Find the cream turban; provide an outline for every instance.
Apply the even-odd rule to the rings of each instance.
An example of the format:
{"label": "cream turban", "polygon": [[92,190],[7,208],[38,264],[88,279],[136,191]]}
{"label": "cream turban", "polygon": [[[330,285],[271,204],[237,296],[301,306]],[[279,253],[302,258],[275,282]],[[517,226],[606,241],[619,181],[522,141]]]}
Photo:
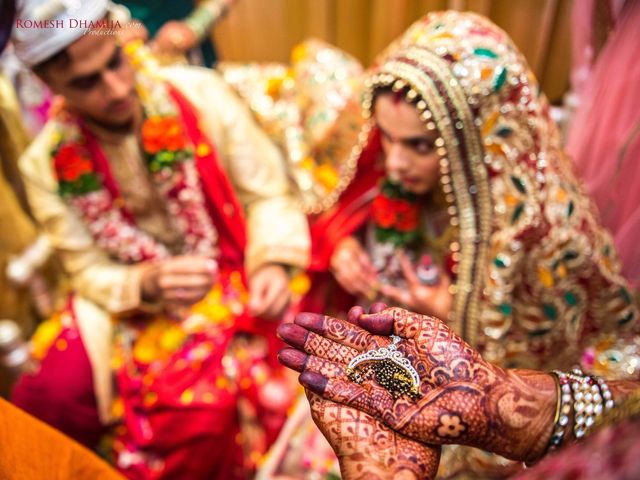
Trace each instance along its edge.
{"label": "cream turban", "polygon": [[91,22],[96,22],[100,20],[107,14],[110,5],[108,0],[19,0],[12,39],[17,57],[29,67],[36,65],[58,53],[78,39],[91,28]]}

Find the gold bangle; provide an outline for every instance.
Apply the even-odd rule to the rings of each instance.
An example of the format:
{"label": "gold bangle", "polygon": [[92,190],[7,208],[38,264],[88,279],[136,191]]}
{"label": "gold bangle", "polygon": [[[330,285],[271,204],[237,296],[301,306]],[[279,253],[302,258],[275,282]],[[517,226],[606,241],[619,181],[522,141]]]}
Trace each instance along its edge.
{"label": "gold bangle", "polygon": [[566,428],[569,423],[569,418],[572,408],[572,393],[569,376],[563,372],[553,371],[552,374],[556,382],[557,394],[557,401],[556,412],[554,418],[554,426],[545,454],[558,448],[563,442]]}
{"label": "gold bangle", "polygon": [[558,376],[552,372],[552,376],[553,376],[556,387],[557,397],[556,408],[553,422],[554,426],[558,421],[560,417],[561,408],[562,400],[562,393],[560,381]]}

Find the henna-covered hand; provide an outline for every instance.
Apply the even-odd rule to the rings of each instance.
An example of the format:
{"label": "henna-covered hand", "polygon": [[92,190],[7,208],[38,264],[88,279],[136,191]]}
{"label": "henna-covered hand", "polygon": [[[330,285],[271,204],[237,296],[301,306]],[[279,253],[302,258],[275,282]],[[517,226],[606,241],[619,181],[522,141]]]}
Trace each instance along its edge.
{"label": "henna-covered hand", "polygon": [[435,477],[440,457],[440,447],[427,445],[411,440],[392,430],[368,414],[350,407],[329,401],[307,390],[313,419],[334,450],[339,460],[342,478],[346,480],[430,479]]}
{"label": "henna-covered hand", "polygon": [[[537,459],[543,452],[551,433],[556,402],[555,382],[549,374],[523,370],[506,370],[490,364],[442,322],[435,318],[417,314],[398,308],[389,308],[373,314],[363,314],[362,308],[356,307],[350,312],[350,322],[316,314],[298,314],[294,324],[281,325],[279,335],[298,351],[294,355],[290,349],[282,352],[280,358],[282,363],[301,372],[300,381],[306,388],[328,400],[363,411],[404,436],[426,444],[463,444],[485,449],[512,459],[529,461]],[[419,398],[413,399],[406,394],[396,398],[373,377],[359,384],[349,380],[347,373],[349,362],[359,354],[389,345],[391,333],[402,338],[397,347],[409,361],[420,377]]]}
{"label": "henna-covered hand", "polygon": [[[342,477],[346,480],[367,479],[430,479],[436,476],[440,455],[440,447],[424,444],[411,440],[392,430],[373,417],[357,409],[327,400],[308,390],[306,392],[310,405],[313,419],[334,450],[339,459]],[[303,370],[308,356],[297,350],[288,348],[281,351],[279,357],[282,362],[299,371]],[[371,311],[380,311],[380,304],[374,304]],[[352,309],[353,314],[361,313],[361,310]],[[330,374],[324,371],[319,367],[320,372]],[[356,316],[352,315],[352,320],[356,320]]]}

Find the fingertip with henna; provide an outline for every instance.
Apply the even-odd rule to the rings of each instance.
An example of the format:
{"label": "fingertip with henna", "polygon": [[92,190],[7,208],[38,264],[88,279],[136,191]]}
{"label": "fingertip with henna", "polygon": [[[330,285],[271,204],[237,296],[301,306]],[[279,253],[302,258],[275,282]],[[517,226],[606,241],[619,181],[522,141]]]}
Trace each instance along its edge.
{"label": "fingertip with henna", "polygon": [[308,357],[309,356],[300,351],[293,348],[285,348],[280,350],[278,354],[278,359],[281,364],[287,367],[296,371],[301,372],[304,370]]}
{"label": "fingertip with henna", "polygon": [[280,338],[287,343],[293,347],[300,349],[304,348],[309,331],[297,325],[290,323],[285,323],[280,325],[277,329],[277,333]]}
{"label": "fingertip with henna", "polygon": [[347,315],[347,321],[352,324],[357,325],[358,324],[358,320],[361,315],[365,313],[365,309],[361,306],[357,305],[350,309]]}
{"label": "fingertip with henna", "polygon": [[323,333],[325,325],[325,316],[321,314],[312,313],[306,312],[302,312],[297,314],[295,318],[294,323],[300,326],[312,331],[316,333]]}
{"label": "fingertip with henna", "polygon": [[314,393],[319,395],[323,395],[327,385],[328,381],[325,377],[317,373],[309,371],[306,371],[301,374],[299,378],[299,382],[306,388]]}
{"label": "fingertip with henna", "polygon": [[369,313],[372,314],[376,314],[388,308],[387,304],[386,304],[382,302],[375,302],[370,306]]}
{"label": "fingertip with henna", "polygon": [[394,321],[392,312],[377,312],[379,313],[363,314],[358,321],[358,325],[373,334],[389,336],[394,333]]}

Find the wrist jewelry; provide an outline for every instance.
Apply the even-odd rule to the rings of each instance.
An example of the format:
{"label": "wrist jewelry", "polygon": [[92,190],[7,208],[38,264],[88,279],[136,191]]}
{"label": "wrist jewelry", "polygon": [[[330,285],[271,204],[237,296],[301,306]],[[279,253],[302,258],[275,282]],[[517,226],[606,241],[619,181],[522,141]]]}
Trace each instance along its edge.
{"label": "wrist jewelry", "polygon": [[546,452],[553,451],[562,444],[569,424],[571,414],[573,410],[573,423],[571,427],[576,439],[582,438],[590,432],[597,419],[605,412],[613,408],[614,402],[609,388],[605,381],[601,378],[584,374],[580,369],[577,368],[568,373],[557,371],[552,372],[556,381],[558,398],[553,430]]}
{"label": "wrist jewelry", "polygon": [[568,375],[571,381],[571,386],[573,394],[574,422],[573,428],[575,437],[579,439],[589,433],[597,417],[601,416],[604,410],[608,410],[614,406],[610,390],[603,379],[592,376],[585,375],[580,369],[576,368]]}
{"label": "wrist jewelry", "polygon": [[204,2],[193,11],[189,16],[184,19],[184,23],[194,32],[199,42],[202,41],[208,33],[212,25],[225,14],[228,8],[228,4],[223,0],[210,0]]}
{"label": "wrist jewelry", "polygon": [[547,448],[545,454],[558,448],[563,443],[566,428],[569,423],[570,415],[572,407],[572,399],[570,382],[569,378],[565,373],[553,370],[552,374],[556,383],[557,397],[557,403],[553,431]]}

